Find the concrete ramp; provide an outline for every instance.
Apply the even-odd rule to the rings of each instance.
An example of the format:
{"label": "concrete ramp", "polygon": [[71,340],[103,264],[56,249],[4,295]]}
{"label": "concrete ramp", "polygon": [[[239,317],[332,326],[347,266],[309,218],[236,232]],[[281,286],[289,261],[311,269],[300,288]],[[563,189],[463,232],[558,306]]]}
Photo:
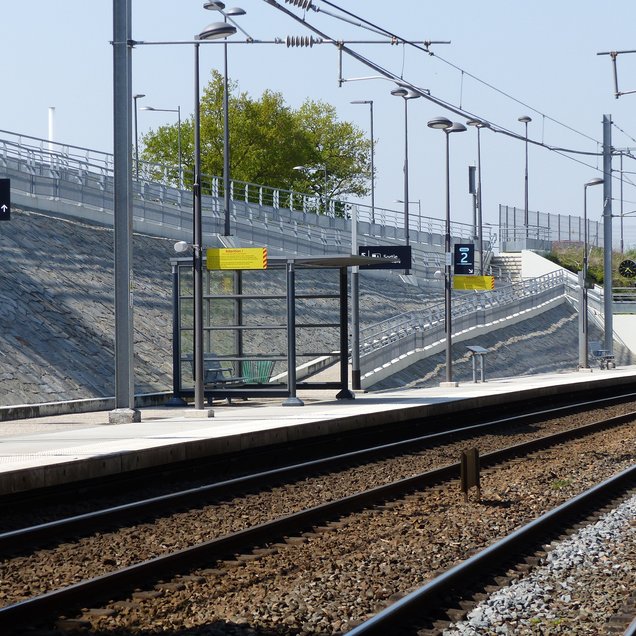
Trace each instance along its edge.
{"label": "concrete ramp", "polygon": [[621,341],[632,353],[636,353],[636,314],[614,314],[613,319],[614,338]]}

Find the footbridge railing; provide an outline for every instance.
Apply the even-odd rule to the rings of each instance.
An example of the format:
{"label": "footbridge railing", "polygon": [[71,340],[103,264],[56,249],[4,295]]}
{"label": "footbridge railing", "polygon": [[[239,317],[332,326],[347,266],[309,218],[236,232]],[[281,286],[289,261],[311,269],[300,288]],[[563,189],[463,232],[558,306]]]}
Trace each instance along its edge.
{"label": "footbridge railing", "polygon": [[[451,306],[452,326],[454,335],[471,329],[505,319],[513,315],[539,307],[550,301],[566,295],[568,287],[568,279],[563,271],[556,271],[540,277],[507,284],[493,291],[468,292],[455,293]],[[385,366],[399,357],[438,343],[445,339],[445,303],[439,302],[418,311],[408,312],[361,330],[360,335],[360,360],[362,375],[372,373],[374,369]]]}

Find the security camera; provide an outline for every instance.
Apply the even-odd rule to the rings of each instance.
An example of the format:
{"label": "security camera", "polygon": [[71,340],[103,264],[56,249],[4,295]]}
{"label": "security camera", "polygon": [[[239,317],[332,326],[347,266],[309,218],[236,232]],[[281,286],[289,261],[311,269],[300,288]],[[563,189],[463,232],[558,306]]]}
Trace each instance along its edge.
{"label": "security camera", "polygon": [[188,250],[189,246],[189,244],[185,241],[179,241],[174,244],[174,248],[175,252],[180,253],[182,253]]}

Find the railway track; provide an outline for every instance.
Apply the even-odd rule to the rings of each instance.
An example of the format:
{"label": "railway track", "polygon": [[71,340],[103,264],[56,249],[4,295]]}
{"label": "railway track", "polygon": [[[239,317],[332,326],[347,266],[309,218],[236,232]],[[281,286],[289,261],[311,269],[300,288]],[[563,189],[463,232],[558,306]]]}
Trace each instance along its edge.
{"label": "railway track", "polygon": [[[147,499],[239,476],[287,466],[292,462],[302,463],[331,456],[336,448],[343,454],[370,447],[380,447],[388,443],[457,428],[457,414],[421,420],[417,419],[389,426],[373,427],[365,430],[364,435],[357,431],[299,441],[293,445],[283,444],[205,459],[184,462],[83,481],[0,497],[0,506],[12,514],[3,514],[0,523],[0,533],[27,525],[34,525],[66,516],[78,515],[138,500]],[[606,389],[590,391],[585,402],[563,393],[552,396],[545,402],[550,407],[539,411],[536,404],[525,400],[500,407],[490,407],[461,412],[462,420],[472,424],[489,424],[500,419],[503,426],[524,421],[528,425],[546,418],[571,415],[583,409],[601,409],[635,402],[636,393],[622,390],[618,394]]]}
{"label": "railway track", "polygon": [[[453,490],[450,501],[457,496],[456,487],[450,485],[457,479],[458,465],[451,463],[436,469],[419,473],[340,498],[334,497],[320,504],[205,541],[112,571],[84,581],[10,604],[0,610],[0,629],[21,629],[33,622],[33,616],[45,617],[59,615],[61,608],[94,607],[100,598],[110,598],[115,593],[141,586],[148,587],[154,581],[164,581],[182,572],[187,572],[205,562],[212,564],[220,562],[230,567],[274,556],[280,550],[286,551],[290,546],[302,546],[340,526],[340,519],[381,511],[391,516],[404,498],[419,497],[421,492],[435,492],[433,485],[445,484],[442,488]],[[572,430],[562,430],[548,438],[535,439],[482,454],[482,467],[487,468],[509,460],[514,468],[526,454],[588,436],[603,436],[605,430],[621,428],[621,439],[630,432],[630,427],[624,424],[636,418],[633,413],[624,413],[616,417]],[[405,451],[429,462],[424,448],[444,444],[440,433],[432,438],[411,440],[382,449],[371,449],[362,454],[352,454],[330,460],[331,464],[288,467],[286,475],[271,471],[270,477],[278,483],[282,480],[302,479],[305,484],[308,471],[342,470],[342,465],[360,464],[379,457],[383,473],[390,463],[404,464]],[[35,543],[49,532],[49,539],[55,525],[63,535],[72,536],[81,530],[77,527],[67,527],[61,521],[22,534],[23,539],[30,534]],[[99,524],[116,524],[132,510],[138,517],[140,510],[131,505],[118,510],[103,513]],[[17,550],[20,535],[18,531],[0,536],[0,551]],[[476,430],[464,429],[451,433],[455,437],[461,437],[460,445],[481,432],[480,445],[484,442],[485,424]],[[511,437],[511,421],[493,423],[489,433],[495,437]],[[206,493],[205,497],[229,496],[227,484],[214,486],[220,489],[215,493]],[[180,506],[192,504],[192,497],[201,500],[202,492],[186,493]],[[255,488],[246,477],[232,487]],[[520,426],[541,428],[535,420],[525,419]],[[346,616],[330,633],[337,633],[352,617]],[[146,599],[163,594],[159,589],[146,592]],[[71,619],[73,625],[85,625],[87,618]],[[633,454],[621,459],[619,463],[633,463]],[[143,507],[150,505],[166,505],[167,501],[138,504]],[[371,601],[376,604],[388,600],[381,595]],[[259,484],[264,484],[265,476],[258,476]],[[143,514],[157,514],[146,509]],[[446,452],[458,454],[444,446]],[[597,440],[591,447],[599,448]],[[213,567],[206,570],[216,571],[220,568]],[[168,502],[172,509],[175,500]]]}
{"label": "railway track", "polygon": [[[546,556],[543,543],[564,536],[584,520],[591,525],[609,504],[616,507],[627,494],[632,498],[632,510],[636,510],[636,469],[635,465],[568,501],[513,532],[496,543],[447,571],[349,632],[350,636],[378,636],[388,634],[415,634],[422,636],[433,634],[478,634],[474,627],[454,628],[455,618],[465,618],[476,603],[475,598],[483,598],[481,591],[488,588],[491,595],[495,590],[504,588],[520,571],[525,572],[528,565]],[[498,620],[489,625],[480,624],[487,634],[502,626]],[[632,617],[623,616],[625,631]],[[528,623],[527,633],[531,633],[533,623]],[[520,611],[514,615],[518,623]],[[492,586],[499,576],[499,585]],[[557,625],[555,621],[553,630],[556,634]]]}

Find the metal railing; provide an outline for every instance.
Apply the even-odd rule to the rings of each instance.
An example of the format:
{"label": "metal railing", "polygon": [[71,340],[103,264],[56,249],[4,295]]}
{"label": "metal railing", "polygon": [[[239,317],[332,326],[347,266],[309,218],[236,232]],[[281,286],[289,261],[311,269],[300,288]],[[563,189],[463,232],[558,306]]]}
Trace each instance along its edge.
{"label": "metal railing", "polygon": [[[499,205],[499,223],[502,242],[522,241],[527,238],[543,241],[584,243],[584,227],[583,218],[572,215],[547,213],[535,211],[528,211],[528,226],[524,226],[525,210],[514,206]],[[603,224],[588,218],[587,239],[590,247],[599,247],[603,245]]]}
{"label": "metal railing", "polygon": [[[566,294],[568,278],[563,271],[556,271],[537,278],[511,283],[493,291],[465,292],[456,296],[451,306],[453,333],[458,333],[473,327],[481,326],[536,307]],[[397,357],[442,341],[445,336],[444,329],[445,311],[444,302],[439,302],[420,311],[408,312],[361,330],[360,336],[361,368],[365,374]]]}
{"label": "metal railing", "polygon": [[[255,224],[263,223],[275,238],[274,242],[289,244],[287,235],[306,234],[306,238],[292,251],[299,253],[303,250],[328,245],[339,249],[349,248],[350,220],[355,213],[359,224],[359,243],[364,239],[398,244],[404,242],[404,215],[400,211],[379,207],[372,211],[369,205],[332,198],[326,211],[321,208],[320,196],[232,180],[230,186],[233,218],[237,234],[246,240],[263,241],[262,232],[253,232]],[[89,218],[107,224],[112,223],[113,166],[114,162],[112,154],[0,130],[0,169],[12,178],[12,188],[28,195],[70,201],[92,207]],[[178,167],[139,161],[139,179],[134,179],[134,220],[143,229],[154,228],[159,235],[168,235],[169,230],[192,231],[192,192],[188,189],[179,189]],[[223,180],[219,177],[202,175],[204,234],[221,234],[223,230]],[[431,252],[443,251],[444,224],[443,220],[411,213],[409,219],[411,244],[416,249]],[[475,233],[472,225],[452,222],[451,235],[458,240],[470,240]],[[487,247],[495,241],[487,228],[483,239]],[[76,216],[86,214],[87,210],[75,210]]]}

